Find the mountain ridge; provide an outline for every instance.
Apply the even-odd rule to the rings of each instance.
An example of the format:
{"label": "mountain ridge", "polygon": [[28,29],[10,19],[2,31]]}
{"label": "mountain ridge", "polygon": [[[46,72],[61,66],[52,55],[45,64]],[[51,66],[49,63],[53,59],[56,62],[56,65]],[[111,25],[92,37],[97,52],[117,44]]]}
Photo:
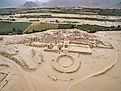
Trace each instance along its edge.
{"label": "mountain ridge", "polygon": [[72,0],[66,0],[68,2],[65,2],[65,0],[58,1],[59,0],[50,0],[47,2],[41,3],[41,1],[37,0],[33,1],[28,1],[24,3],[24,4],[19,7],[24,8],[32,8],[47,7],[59,7],[57,6],[66,7],[80,7],[95,8],[112,8],[121,9],[121,2],[117,3],[112,3],[108,1],[100,1],[100,2],[95,0],[86,2],[86,0],[84,1],[74,0],[76,1]]}
{"label": "mountain ridge", "polygon": [[24,3],[24,4],[18,7],[22,8],[36,8],[40,6],[35,2],[31,1],[28,1]]}

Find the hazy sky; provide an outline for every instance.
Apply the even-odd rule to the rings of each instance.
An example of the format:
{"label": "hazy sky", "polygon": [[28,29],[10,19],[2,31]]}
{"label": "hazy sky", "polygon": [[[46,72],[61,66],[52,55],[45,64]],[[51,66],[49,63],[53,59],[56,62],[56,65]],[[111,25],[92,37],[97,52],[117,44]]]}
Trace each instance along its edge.
{"label": "hazy sky", "polygon": [[[59,2],[63,3],[61,2],[68,3],[70,2],[68,1],[73,1],[73,2],[77,3],[81,2],[80,3],[85,1],[88,2],[92,2],[90,1],[97,2],[105,2],[103,1],[113,3],[121,2],[121,0],[40,0],[38,1],[45,2],[50,1],[55,2]],[[0,7],[6,7],[17,6],[22,4],[27,1],[36,1],[34,0],[0,0]]]}

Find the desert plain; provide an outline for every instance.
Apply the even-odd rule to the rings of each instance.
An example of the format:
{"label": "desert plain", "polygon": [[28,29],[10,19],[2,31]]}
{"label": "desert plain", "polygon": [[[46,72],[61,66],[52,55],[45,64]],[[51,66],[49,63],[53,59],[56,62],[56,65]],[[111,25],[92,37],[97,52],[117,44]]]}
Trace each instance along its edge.
{"label": "desert plain", "polygon": [[0,91],[120,91],[121,89],[121,31],[101,31],[94,33],[89,33],[76,29],[53,29],[47,31],[29,34],[15,35],[0,35]]}

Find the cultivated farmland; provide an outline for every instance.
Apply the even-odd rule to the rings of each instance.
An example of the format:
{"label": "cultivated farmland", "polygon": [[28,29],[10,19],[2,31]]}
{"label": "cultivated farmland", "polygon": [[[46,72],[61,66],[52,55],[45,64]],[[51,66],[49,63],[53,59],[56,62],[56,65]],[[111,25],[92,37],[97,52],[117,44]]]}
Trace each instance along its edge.
{"label": "cultivated farmland", "polygon": [[34,23],[32,24],[23,32],[28,33],[34,32],[47,30],[52,29],[58,29],[58,24],[46,23]]}
{"label": "cultivated farmland", "polygon": [[17,32],[15,31],[19,32],[23,32],[30,24],[31,23],[21,22],[0,22],[0,34],[6,34],[12,32]]}

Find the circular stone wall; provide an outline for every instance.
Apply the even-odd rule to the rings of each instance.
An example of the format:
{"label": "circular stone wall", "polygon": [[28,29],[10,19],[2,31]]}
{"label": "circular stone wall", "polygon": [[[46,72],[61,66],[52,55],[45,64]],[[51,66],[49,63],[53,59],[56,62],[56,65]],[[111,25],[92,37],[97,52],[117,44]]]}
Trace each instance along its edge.
{"label": "circular stone wall", "polygon": [[72,73],[76,71],[80,68],[81,62],[78,60],[73,60],[75,59],[71,56],[67,55],[60,55],[57,59],[52,61],[52,65],[53,69],[59,72],[64,73]]}

